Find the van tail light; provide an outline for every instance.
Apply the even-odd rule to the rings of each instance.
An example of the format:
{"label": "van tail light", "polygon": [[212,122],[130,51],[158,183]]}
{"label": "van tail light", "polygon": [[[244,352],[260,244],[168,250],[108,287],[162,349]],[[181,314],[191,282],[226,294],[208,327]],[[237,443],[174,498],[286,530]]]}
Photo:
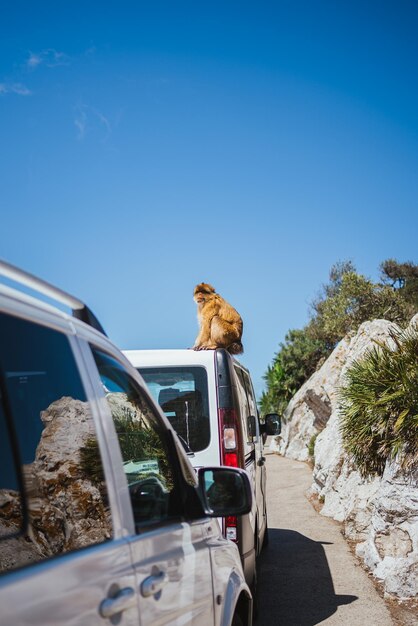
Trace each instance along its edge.
{"label": "van tail light", "polygon": [[239,467],[238,462],[238,456],[236,452],[227,452],[226,454],[225,452],[223,464],[230,467]]}
{"label": "van tail light", "polygon": [[237,517],[235,516],[228,516],[225,520],[225,534],[226,538],[235,542],[236,543],[238,542],[237,533]]}
{"label": "van tail light", "polygon": [[234,409],[219,409],[219,425],[221,456],[221,464],[232,467],[243,467],[243,461],[240,442],[241,435],[238,423],[237,415]]}
{"label": "van tail light", "polygon": [[[243,467],[243,460],[241,440],[241,431],[239,427],[238,418],[234,409],[220,409],[218,414],[219,420],[220,446],[221,454],[221,464],[230,467]],[[223,519],[223,531],[226,538],[238,543],[237,524],[237,516],[229,516]]]}

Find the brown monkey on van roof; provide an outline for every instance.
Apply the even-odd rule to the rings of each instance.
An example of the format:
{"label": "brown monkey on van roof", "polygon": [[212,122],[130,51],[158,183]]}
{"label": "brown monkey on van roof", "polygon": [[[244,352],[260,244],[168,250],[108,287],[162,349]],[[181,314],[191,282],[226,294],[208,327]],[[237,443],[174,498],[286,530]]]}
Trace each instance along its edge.
{"label": "brown monkey on van roof", "polygon": [[239,354],[243,352],[243,347],[241,340],[243,329],[243,321],[238,313],[226,300],[216,293],[214,288],[210,285],[205,283],[199,283],[194,290],[194,299],[198,307],[198,318],[200,329],[193,348],[195,350],[206,350],[220,348],[225,348],[232,354]]}

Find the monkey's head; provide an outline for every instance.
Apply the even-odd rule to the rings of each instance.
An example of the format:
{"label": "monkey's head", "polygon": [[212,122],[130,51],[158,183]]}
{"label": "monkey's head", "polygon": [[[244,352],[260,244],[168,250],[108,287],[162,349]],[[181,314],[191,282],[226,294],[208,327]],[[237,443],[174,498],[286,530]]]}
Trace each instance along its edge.
{"label": "monkey's head", "polygon": [[211,285],[204,283],[200,283],[195,287],[194,292],[194,299],[197,304],[201,304],[205,302],[211,296],[216,293],[215,289]]}

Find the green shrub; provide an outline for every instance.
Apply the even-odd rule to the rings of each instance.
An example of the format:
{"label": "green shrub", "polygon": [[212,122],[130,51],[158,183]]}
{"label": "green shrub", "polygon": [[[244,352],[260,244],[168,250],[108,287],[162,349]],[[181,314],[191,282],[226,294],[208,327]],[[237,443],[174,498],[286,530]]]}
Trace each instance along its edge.
{"label": "green shrub", "polygon": [[345,272],[340,280],[339,287],[332,294],[314,303],[316,314],[311,323],[313,335],[317,340],[322,341],[331,348],[348,333],[356,332],[363,321],[382,318],[402,324],[407,323],[415,312],[402,296],[401,292],[388,285],[376,284],[365,277],[354,272]]}
{"label": "green shrub", "polygon": [[319,433],[315,433],[310,439],[309,443],[307,444],[308,452],[309,456],[312,461],[314,461],[314,453],[316,440]]}
{"label": "green shrub", "polygon": [[288,403],[299,388],[314,372],[319,361],[322,357],[326,357],[329,353],[321,342],[311,337],[307,329],[291,330],[286,334],[285,342],[280,344],[279,351],[275,356],[273,363],[268,368],[266,373],[263,377],[267,384],[267,391],[263,393],[260,403],[261,412],[265,414],[272,412],[277,412],[282,415]]}
{"label": "green shrub", "polygon": [[331,267],[328,284],[323,285],[317,298],[312,302],[310,320],[302,330],[289,330],[265,375],[266,389],[259,402],[262,413],[277,412],[282,415],[294,394],[301,386],[322,364],[338,343],[345,335],[355,333],[363,322],[378,318],[396,322],[401,325],[406,324],[417,310],[418,298],[418,266],[411,262],[401,263],[393,259],[389,259],[381,264],[381,274],[382,282],[375,283],[357,272],[355,267],[351,261],[339,261]]}
{"label": "green shrub", "polygon": [[413,330],[401,332],[391,331],[392,345],[378,343],[358,361],[354,362],[347,371],[343,387],[339,391],[341,431],[345,448],[353,458],[363,476],[367,476],[375,474],[382,475],[387,460],[392,460],[396,457],[403,468],[415,468],[418,464],[418,327]]}
{"label": "green shrub", "polygon": [[386,259],[380,266],[382,282],[390,285],[393,289],[398,290],[403,299],[416,311],[418,308],[418,266],[410,261],[401,263],[394,259]]}

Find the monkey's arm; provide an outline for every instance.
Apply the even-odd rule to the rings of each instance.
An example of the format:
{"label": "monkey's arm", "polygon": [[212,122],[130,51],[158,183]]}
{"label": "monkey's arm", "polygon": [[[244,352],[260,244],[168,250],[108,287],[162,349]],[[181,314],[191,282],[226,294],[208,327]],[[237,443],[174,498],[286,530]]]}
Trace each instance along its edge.
{"label": "monkey's arm", "polygon": [[212,320],[216,312],[216,307],[210,306],[212,307],[203,307],[200,313],[199,317],[200,325],[200,329],[193,348],[197,350],[202,349],[206,349],[210,347],[211,341],[211,330]]}
{"label": "monkey's arm", "polygon": [[209,341],[210,337],[210,322],[202,322],[200,330],[194,344],[193,348],[196,349],[200,349]]}

